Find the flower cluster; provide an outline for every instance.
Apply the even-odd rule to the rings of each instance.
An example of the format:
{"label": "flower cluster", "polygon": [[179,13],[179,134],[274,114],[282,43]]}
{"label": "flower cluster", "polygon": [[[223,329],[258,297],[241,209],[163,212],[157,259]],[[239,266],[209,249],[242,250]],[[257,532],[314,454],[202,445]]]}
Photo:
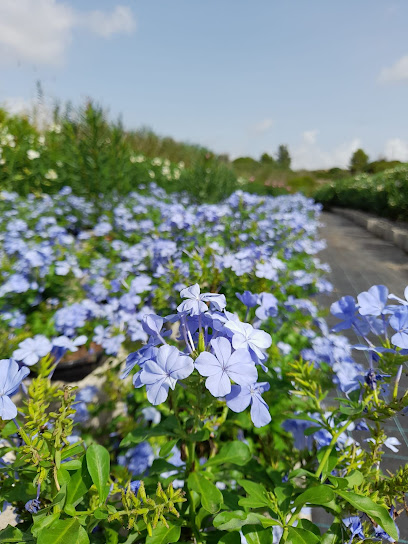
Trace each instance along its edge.
{"label": "flower cluster", "polygon": [[[237,316],[226,310],[226,300],[224,295],[215,293],[201,293],[199,284],[181,289],[180,296],[185,299],[177,308],[177,313],[163,318],[153,314],[145,317],[142,324],[144,331],[150,336],[147,344],[138,351],[129,355],[124,375],[125,378],[136,364],[141,368],[132,377],[135,388],[145,386],[148,400],[155,406],[167,400],[169,389],[174,390],[178,381],[185,380],[196,370],[206,380],[201,382],[215,399],[223,400],[232,411],[241,412],[251,405],[251,418],[256,427],[267,425],[271,419],[268,407],[261,394],[269,389],[269,383],[258,383],[258,365],[267,370],[263,362],[267,359],[266,351],[271,345],[272,341],[270,335],[262,330],[254,328],[251,324],[240,322]],[[177,329],[176,338],[182,345],[175,346],[168,343],[172,338],[166,339],[171,329],[163,333],[164,324],[172,324],[173,330]]]}

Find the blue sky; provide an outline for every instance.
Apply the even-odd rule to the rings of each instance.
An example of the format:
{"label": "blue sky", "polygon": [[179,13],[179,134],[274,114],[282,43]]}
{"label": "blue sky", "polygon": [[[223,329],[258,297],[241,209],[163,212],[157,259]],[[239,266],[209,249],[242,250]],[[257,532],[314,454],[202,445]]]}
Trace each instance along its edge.
{"label": "blue sky", "polygon": [[17,110],[36,97],[36,81],[40,80],[48,99],[70,100],[76,104],[91,96],[108,108],[113,116],[121,115],[127,128],[149,126],[160,134],[208,146],[217,152],[258,157],[264,151],[273,153],[281,142],[288,145],[296,168],[314,168],[346,165],[353,150],[362,146],[373,160],[380,155],[408,161],[407,93],[408,89],[408,2],[404,0],[360,0],[356,1],[298,0],[206,0],[139,0],[118,2],[102,0],[0,0],[0,101]]}

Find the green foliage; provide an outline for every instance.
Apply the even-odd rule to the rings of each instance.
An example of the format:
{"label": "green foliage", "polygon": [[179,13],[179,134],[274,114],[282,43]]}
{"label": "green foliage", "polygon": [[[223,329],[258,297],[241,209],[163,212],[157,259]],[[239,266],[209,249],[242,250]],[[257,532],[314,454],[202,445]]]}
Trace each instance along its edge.
{"label": "green foliage", "polygon": [[291,161],[291,159],[288,148],[286,145],[280,145],[278,149],[277,156],[277,160],[276,160],[278,167],[283,169],[288,170],[290,169]]}
{"label": "green foliage", "polygon": [[101,195],[107,196],[114,193],[127,194],[141,185],[155,182],[166,190],[191,193],[196,200],[215,202],[224,198],[238,188],[237,176],[229,166],[227,157],[214,155],[203,147],[179,143],[169,138],[160,138],[148,129],[132,132],[125,131],[120,121],[110,121],[106,111],[98,105],[90,101],[83,106],[74,110],[68,105],[64,111],[57,107],[54,112],[54,123],[41,132],[25,118],[18,116],[9,116],[0,109],[0,189],[19,192],[22,196],[38,192],[55,193],[65,186],[70,186],[76,195],[86,196],[98,205]]}
{"label": "green foliage", "polygon": [[358,173],[366,171],[368,166],[369,158],[367,154],[360,148],[354,152],[350,160],[349,170],[353,173]]}
{"label": "green foliage", "polygon": [[399,220],[406,220],[408,216],[408,165],[403,165],[375,174],[361,174],[357,176],[340,179],[329,184],[322,185],[314,194],[316,200],[327,206],[338,206],[359,209],[392,219]]}

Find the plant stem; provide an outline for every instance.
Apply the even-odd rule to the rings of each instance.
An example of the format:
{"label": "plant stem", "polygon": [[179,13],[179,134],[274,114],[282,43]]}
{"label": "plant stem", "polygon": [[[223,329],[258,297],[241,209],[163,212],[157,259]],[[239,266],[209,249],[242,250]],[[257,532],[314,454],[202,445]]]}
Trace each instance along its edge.
{"label": "plant stem", "polygon": [[330,456],[331,453],[337,441],[340,436],[347,428],[351,423],[351,421],[347,421],[347,422],[338,432],[334,434],[332,439],[321,461],[315,474],[317,476],[315,477],[320,477],[323,471],[325,465]]}

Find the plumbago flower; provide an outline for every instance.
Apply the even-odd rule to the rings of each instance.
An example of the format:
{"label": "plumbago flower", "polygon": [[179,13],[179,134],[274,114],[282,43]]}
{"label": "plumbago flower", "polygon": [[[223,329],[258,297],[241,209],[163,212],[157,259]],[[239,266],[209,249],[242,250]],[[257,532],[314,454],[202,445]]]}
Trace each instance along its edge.
{"label": "plumbago flower", "polygon": [[22,367],[21,370],[16,362],[9,359],[0,360],[0,419],[7,420],[14,419],[17,415],[17,409],[10,397],[16,392],[24,378],[27,377],[30,371],[27,367]]}
{"label": "plumbago flower", "polygon": [[19,348],[13,352],[13,359],[20,361],[29,366],[36,364],[41,358],[49,354],[52,348],[52,344],[45,336],[41,335],[37,335],[33,338],[28,338],[24,340],[19,344]]}
{"label": "plumbago flower", "polygon": [[257,371],[249,352],[244,349],[237,349],[232,355],[232,348],[228,339],[224,338],[217,338],[210,341],[214,354],[206,352],[201,353],[195,362],[195,366],[202,376],[208,376],[205,384],[207,388],[214,397],[223,397],[231,392],[231,379],[236,383],[242,385],[248,385],[257,380]]}
{"label": "plumbago flower", "polygon": [[194,368],[193,360],[189,357],[184,355],[174,346],[164,345],[157,350],[157,354],[155,360],[149,360],[144,363],[139,378],[141,384],[146,385],[147,397],[150,402],[154,405],[160,404],[167,399],[169,387],[174,390],[177,381],[186,378],[193,372]]}
{"label": "plumbago flower", "polygon": [[[143,318],[142,325],[144,330],[149,336],[149,342],[138,351],[129,355],[121,378],[126,377],[137,364],[141,368],[133,377],[134,387],[139,388],[145,386],[148,400],[155,406],[167,400],[169,389],[174,389],[178,381],[185,380],[196,370],[200,376],[206,378],[201,387],[206,389],[218,400],[225,401],[232,411],[241,412],[251,405],[251,417],[255,426],[260,427],[268,424],[271,419],[268,406],[260,395],[269,389],[269,383],[257,383],[258,373],[256,364],[267,359],[265,351],[272,343],[270,335],[263,331],[255,328],[250,324],[240,322],[236,316],[226,311],[226,303],[225,296],[217,293],[201,293],[198,284],[180,290],[180,295],[187,299],[178,306],[178,313],[164,318],[154,315],[148,315]],[[179,324],[179,341],[184,343],[184,351],[166,342],[170,331],[162,330],[166,322]]]}

